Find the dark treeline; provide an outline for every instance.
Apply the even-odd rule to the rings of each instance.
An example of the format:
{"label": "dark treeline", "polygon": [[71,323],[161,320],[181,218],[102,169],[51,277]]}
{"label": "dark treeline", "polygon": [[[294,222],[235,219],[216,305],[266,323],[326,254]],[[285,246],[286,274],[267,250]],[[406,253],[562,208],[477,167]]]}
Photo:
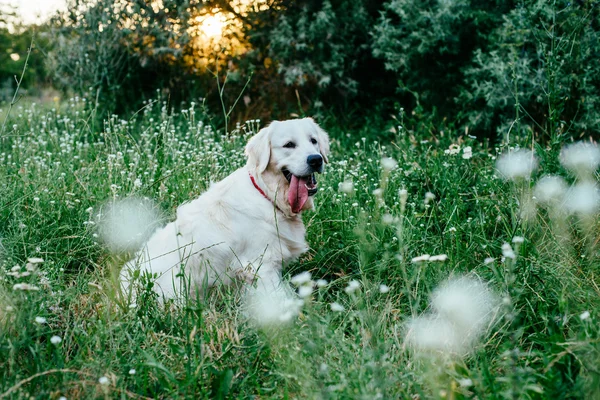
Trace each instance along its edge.
{"label": "dark treeline", "polygon": [[[53,40],[47,44],[46,63],[56,86],[68,92],[89,95],[104,112],[128,113],[140,107],[143,100],[155,98],[157,89],[173,103],[206,101],[211,111],[234,108],[229,118],[239,121],[256,118],[265,120],[286,117],[291,113],[332,116],[345,123],[383,120],[403,109],[408,118],[425,118],[434,126],[447,125],[481,137],[494,138],[508,133],[555,141],[562,137],[598,136],[600,88],[600,43],[597,1],[403,0],[300,0],[227,1],[223,0],[167,0],[150,2],[145,0],[73,0],[68,12],[53,19],[47,28]],[[215,36],[215,19],[222,25]]]}

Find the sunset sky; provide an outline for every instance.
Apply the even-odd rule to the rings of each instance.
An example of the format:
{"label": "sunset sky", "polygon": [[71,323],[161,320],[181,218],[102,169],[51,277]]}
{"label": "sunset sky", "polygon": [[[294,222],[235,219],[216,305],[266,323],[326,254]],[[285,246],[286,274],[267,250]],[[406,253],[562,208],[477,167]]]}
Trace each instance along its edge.
{"label": "sunset sky", "polygon": [[0,4],[11,4],[16,6],[18,12],[24,22],[28,23],[39,22],[40,17],[42,21],[59,8],[64,8],[67,0],[0,0]]}

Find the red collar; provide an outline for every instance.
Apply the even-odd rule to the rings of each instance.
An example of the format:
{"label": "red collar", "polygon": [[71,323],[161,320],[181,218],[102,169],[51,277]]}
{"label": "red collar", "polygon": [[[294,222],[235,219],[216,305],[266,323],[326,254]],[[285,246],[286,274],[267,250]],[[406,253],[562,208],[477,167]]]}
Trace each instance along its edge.
{"label": "red collar", "polygon": [[250,172],[248,172],[250,179],[252,183],[258,192],[266,199],[270,202],[281,212],[283,212],[275,203],[275,202],[270,199],[266,194],[258,185],[256,182],[256,181]]}

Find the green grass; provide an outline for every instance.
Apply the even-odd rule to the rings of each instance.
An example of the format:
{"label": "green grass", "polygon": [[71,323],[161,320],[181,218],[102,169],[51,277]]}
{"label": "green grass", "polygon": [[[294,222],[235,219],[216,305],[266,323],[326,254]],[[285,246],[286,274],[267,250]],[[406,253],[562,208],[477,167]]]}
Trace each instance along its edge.
{"label": "green grass", "polygon": [[[153,102],[126,121],[114,116],[97,127],[84,99],[71,99],[52,111],[16,106],[10,117],[10,132],[0,142],[0,398],[9,398],[317,398],[338,399],[409,398],[590,398],[599,396],[599,354],[598,223],[585,233],[571,220],[569,242],[559,241],[544,210],[525,222],[519,216],[520,187],[499,179],[494,167],[497,151],[447,126],[443,132],[424,124],[399,118],[389,121],[395,132],[367,128],[349,133],[331,122],[322,124],[332,137],[331,162],[320,179],[315,211],[303,215],[311,250],[283,273],[288,278],[307,269],[315,279],[328,279],[328,286],[316,290],[295,322],[275,328],[256,329],[240,311],[238,293],[223,287],[203,302],[188,301],[184,306],[161,309],[152,296],[142,297],[135,308],[124,308],[115,296],[113,276],[127,256],[110,254],[97,238],[97,216],[104,204],[134,195],[152,199],[165,221],[173,217],[176,206],[201,194],[210,185],[244,164],[243,148],[256,123],[223,136],[200,107],[189,106],[174,110],[162,101]],[[467,355],[420,354],[406,346],[404,324],[409,318],[427,311],[431,292],[451,275],[480,276],[504,300],[500,313],[476,347]],[[533,181],[544,172],[567,174],[556,161],[557,155],[537,145],[541,165]],[[516,236],[525,237],[515,261],[501,262],[501,245]],[[31,256],[45,259],[31,275],[18,278],[8,273],[17,264],[23,268]],[[443,152],[453,143],[473,147],[472,159]],[[412,263],[410,259],[423,254],[448,254],[444,263]],[[398,167],[387,173],[380,167],[383,156],[398,160]],[[348,295],[344,289],[352,278],[362,283],[358,291]],[[36,284],[38,291],[13,290],[16,283]],[[338,191],[340,182],[353,181],[354,193]],[[408,197],[404,211],[398,189],[407,189]],[[346,310],[334,313],[329,306],[336,301]],[[468,377],[473,383],[468,388],[457,384]],[[432,192],[436,198],[425,204],[425,193]],[[380,293],[379,284],[390,286],[390,292]],[[63,340],[56,345],[49,341],[55,334]],[[589,319],[578,318],[584,310],[592,313]]]}

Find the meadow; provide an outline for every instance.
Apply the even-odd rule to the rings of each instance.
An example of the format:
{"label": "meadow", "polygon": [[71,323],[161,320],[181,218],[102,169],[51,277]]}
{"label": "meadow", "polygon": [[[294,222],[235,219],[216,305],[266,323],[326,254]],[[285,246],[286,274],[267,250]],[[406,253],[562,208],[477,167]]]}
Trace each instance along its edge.
{"label": "meadow", "polygon": [[[119,299],[115,277],[129,254],[102,241],[102,213],[113,203],[130,198],[141,200],[157,217],[148,230],[173,218],[176,206],[199,195],[209,186],[245,164],[244,143],[266,123],[254,119],[225,132],[201,104],[173,105],[158,97],[127,118],[113,116],[99,123],[86,98],[72,98],[47,106],[32,104],[13,107],[0,146],[0,399],[153,398],[442,399],[600,398],[599,251],[599,225],[595,166],[581,172],[567,156],[558,154],[571,143],[538,144],[528,133],[495,143],[479,140],[450,125],[436,129],[401,111],[386,123],[347,131],[331,118],[318,121],[331,135],[332,153],[315,199],[316,209],[303,215],[311,250],[282,273],[297,284],[305,302],[299,315],[275,325],[256,325],[243,310],[237,290],[220,287],[205,299],[162,308],[148,289],[133,305]],[[556,185],[544,186],[543,175],[554,174]],[[598,149],[589,145],[581,150],[593,159]],[[125,216],[123,224],[135,224]]]}

